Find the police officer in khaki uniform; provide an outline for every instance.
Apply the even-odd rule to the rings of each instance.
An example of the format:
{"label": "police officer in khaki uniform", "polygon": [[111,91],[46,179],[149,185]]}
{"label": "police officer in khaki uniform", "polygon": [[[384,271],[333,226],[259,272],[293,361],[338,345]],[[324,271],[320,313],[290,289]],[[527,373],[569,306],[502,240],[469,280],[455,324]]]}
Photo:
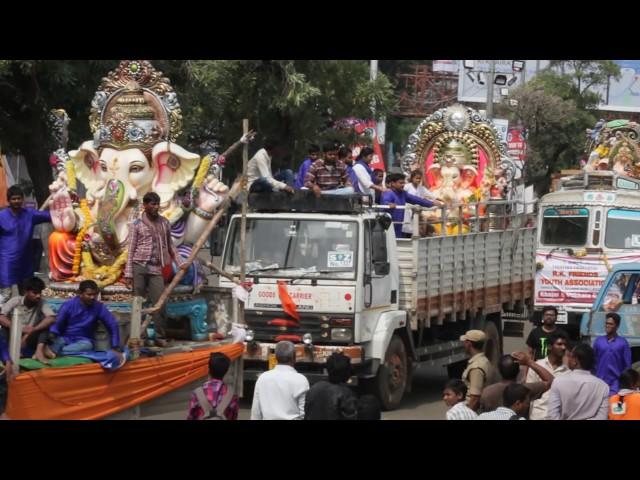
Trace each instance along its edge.
{"label": "police officer in khaki uniform", "polygon": [[460,337],[460,341],[464,342],[465,351],[470,357],[468,364],[462,375],[462,379],[468,388],[466,400],[468,407],[475,411],[479,410],[480,398],[483,389],[488,383],[489,375],[491,371],[491,365],[488,359],[483,352],[484,344],[486,340],[486,334],[480,330],[470,330]]}

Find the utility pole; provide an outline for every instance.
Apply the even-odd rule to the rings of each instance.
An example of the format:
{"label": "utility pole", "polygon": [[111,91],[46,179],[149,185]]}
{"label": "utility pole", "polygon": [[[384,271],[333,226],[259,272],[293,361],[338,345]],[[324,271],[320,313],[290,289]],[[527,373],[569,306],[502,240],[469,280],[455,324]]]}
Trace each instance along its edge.
{"label": "utility pole", "polygon": [[495,69],[495,60],[489,60],[489,75],[487,81],[487,94],[486,115],[489,120],[491,120],[493,116],[493,103],[494,91]]}
{"label": "utility pole", "polygon": [[[376,122],[376,133],[381,150],[383,157],[385,153],[385,143],[386,123],[384,118],[381,118],[380,121],[376,120],[376,104],[374,99],[371,105],[371,109],[373,118]],[[378,71],[378,60],[370,60],[370,81],[375,81],[377,77]]]}

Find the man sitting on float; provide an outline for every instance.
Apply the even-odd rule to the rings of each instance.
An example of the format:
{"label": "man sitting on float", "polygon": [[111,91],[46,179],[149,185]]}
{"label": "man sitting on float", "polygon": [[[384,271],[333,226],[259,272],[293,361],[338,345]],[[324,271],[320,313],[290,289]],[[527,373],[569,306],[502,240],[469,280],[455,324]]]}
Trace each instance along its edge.
{"label": "man sitting on float", "polygon": [[117,321],[105,305],[96,299],[98,292],[98,287],[96,283],[90,280],[86,280],[80,283],[77,296],[64,302],[57,315],[55,324],[50,328],[49,344],[45,349],[45,353],[48,358],[54,358],[60,355],[75,355],[95,351],[94,337],[98,323],[101,320],[109,332],[112,355],[123,361],[121,353],[119,327]]}

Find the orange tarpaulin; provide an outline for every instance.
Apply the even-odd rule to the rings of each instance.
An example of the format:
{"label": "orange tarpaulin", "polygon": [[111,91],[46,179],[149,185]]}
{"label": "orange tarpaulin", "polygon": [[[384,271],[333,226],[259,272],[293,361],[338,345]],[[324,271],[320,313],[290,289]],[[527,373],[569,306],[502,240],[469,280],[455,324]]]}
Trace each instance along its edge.
{"label": "orange tarpaulin", "polygon": [[241,356],[244,350],[244,344],[232,344],[216,347],[149,358],[143,358],[127,364],[115,372],[107,372],[98,364],[78,365],[66,368],[46,368],[21,374],[10,384],[6,413],[10,419],[38,419],[42,420],[57,419],[65,420],[98,419],[127,409],[162,395],[207,376],[208,372],[208,360],[211,353],[217,351],[225,354],[233,360]]}

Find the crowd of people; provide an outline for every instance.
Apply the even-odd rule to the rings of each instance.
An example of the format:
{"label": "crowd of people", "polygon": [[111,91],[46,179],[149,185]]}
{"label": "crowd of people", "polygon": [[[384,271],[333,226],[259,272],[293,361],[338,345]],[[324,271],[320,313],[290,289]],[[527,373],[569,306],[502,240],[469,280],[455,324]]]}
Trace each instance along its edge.
{"label": "crowd of people", "polygon": [[446,414],[447,420],[607,420],[640,420],[640,375],[631,366],[631,350],[626,340],[617,334],[621,319],[617,313],[607,313],[605,328],[606,334],[596,339],[593,346],[583,343],[572,343],[565,331],[556,325],[557,311],[556,307],[545,307],[542,313],[542,324],[532,330],[526,341],[529,351],[507,354],[499,358],[497,365],[501,380],[496,383],[491,382],[494,373],[491,364],[483,352],[486,336],[482,330],[470,330],[460,338],[470,359],[461,380],[451,380],[445,386],[442,399],[449,408]]}
{"label": "crowd of people", "polygon": [[[359,194],[371,197],[371,203],[389,206],[398,239],[412,236],[412,209],[399,208],[409,204],[423,207],[444,206],[444,202],[434,196],[423,184],[423,173],[418,170],[413,171],[408,179],[404,174],[394,173],[386,175],[382,169],[372,169],[370,165],[374,158],[374,150],[369,147],[363,147],[354,160],[352,149],[337,143],[327,143],[321,148],[316,145],[311,145],[305,158],[296,173],[289,169],[281,170],[274,174],[272,168],[272,159],[279,154],[279,147],[276,143],[269,141],[249,160],[247,173],[249,192],[256,193],[280,191],[290,193],[300,190],[309,190],[319,197],[323,195],[344,195]],[[421,230],[420,234],[427,235],[427,229]]]}
{"label": "crowd of people", "polygon": [[[310,387],[308,379],[295,369],[296,354],[294,344],[289,341],[279,341],[275,347],[276,366],[260,375],[255,384],[251,409],[251,420],[381,420],[381,407],[375,396],[368,394],[358,396],[356,392],[348,383],[352,375],[351,366],[351,358],[341,353],[334,353],[326,360],[327,380],[321,380]],[[238,397],[229,386],[223,382],[231,361],[222,353],[212,353],[209,362],[209,380],[192,393],[187,419],[192,420],[223,419],[234,420],[238,418],[239,408]]]}

